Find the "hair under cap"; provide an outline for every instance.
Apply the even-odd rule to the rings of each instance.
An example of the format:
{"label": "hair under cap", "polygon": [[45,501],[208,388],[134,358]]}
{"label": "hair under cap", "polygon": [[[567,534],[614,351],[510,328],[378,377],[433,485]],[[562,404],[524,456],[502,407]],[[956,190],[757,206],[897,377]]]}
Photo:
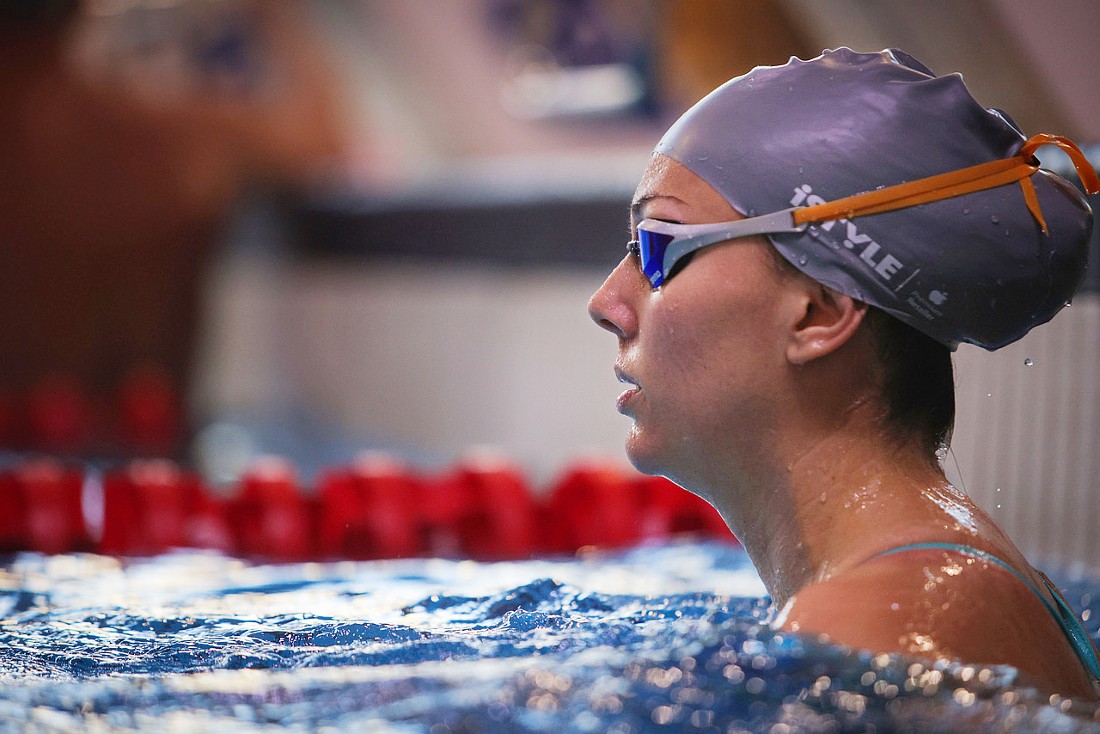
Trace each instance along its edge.
{"label": "hair under cap", "polygon": [[[701,176],[744,216],[757,216],[796,205],[811,205],[1016,155],[1026,138],[1003,113],[978,105],[957,73],[940,77],[897,49],[867,54],[841,48],[808,61],[793,58],[783,66],[760,67],[721,86],[686,112],[666,133],[655,149]],[[1087,263],[1092,213],[1082,194],[1067,181],[1045,170],[1030,176],[1048,229],[1046,234],[1027,207],[1020,185],[1010,184],[889,212],[812,224],[804,232],[767,235],[777,249],[793,265],[822,284],[879,308],[953,349],[962,341],[993,350],[1011,343],[1054,316],[1067,303],[1081,283]]]}

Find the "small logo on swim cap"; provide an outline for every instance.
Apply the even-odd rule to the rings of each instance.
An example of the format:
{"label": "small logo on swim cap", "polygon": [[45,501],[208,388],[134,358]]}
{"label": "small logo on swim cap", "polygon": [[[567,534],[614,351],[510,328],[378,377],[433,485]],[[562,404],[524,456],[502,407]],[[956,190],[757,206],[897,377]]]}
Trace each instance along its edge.
{"label": "small logo on swim cap", "polygon": [[938,290],[932,290],[929,294],[928,299],[930,302],[938,306],[943,305],[947,301],[948,295],[945,293]]}

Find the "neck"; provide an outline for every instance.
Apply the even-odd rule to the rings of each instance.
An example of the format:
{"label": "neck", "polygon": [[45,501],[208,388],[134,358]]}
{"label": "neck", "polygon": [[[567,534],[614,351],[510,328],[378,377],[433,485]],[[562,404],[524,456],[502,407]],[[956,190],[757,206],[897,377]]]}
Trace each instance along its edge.
{"label": "neck", "polygon": [[814,431],[780,437],[772,448],[769,462],[756,462],[756,473],[714,489],[711,497],[754,563],[775,604],[780,605],[805,586],[827,578],[896,544],[899,537],[919,535],[928,524],[942,525],[946,508],[965,498],[955,492],[936,463],[925,456],[917,441],[902,441],[886,428],[880,411],[872,402],[860,401]]}

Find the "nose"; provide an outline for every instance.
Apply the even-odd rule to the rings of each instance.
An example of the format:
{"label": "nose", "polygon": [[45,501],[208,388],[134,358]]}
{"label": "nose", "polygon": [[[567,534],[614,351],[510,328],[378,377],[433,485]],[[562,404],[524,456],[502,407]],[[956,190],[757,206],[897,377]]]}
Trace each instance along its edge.
{"label": "nose", "polygon": [[632,304],[634,292],[638,284],[638,274],[630,272],[630,260],[629,255],[610,273],[604,282],[590,298],[588,304],[589,315],[599,326],[611,332],[621,339],[628,339],[636,334],[638,323],[637,312]]}

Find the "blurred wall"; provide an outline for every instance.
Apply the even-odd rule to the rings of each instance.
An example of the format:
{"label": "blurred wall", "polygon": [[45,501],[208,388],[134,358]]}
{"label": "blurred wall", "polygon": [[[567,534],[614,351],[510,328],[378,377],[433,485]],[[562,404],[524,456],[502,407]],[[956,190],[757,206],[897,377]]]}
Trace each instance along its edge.
{"label": "blurred wall", "polygon": [[[538,477],[547,477],[581,455],[598,454],[621,462],[625,420],[615,412],[614,340],[589,322],[585,301],[618,260],[627,236],[627,204],[653,144],[672,118],[717,83],[760,63],[813,53],[777,3],[762,0],[746,5],[714,0],[679,3],[638,0],[560,3],[517,0],[464,0],[432,5],[387,0],[313,3],[313,14],[341,54],[339,67],[359,128],[345,182],[314,197],[307,254],[297,238],[298,256],[228,255],[210,288],[195,412],[211,421],[227,415],[252,424],[260,447],[273,415],[298,416],[303,409],[367,445],[411,446],[445,461],[478,444],[494,444]],[[548,213],[535,226],[513,221],[497,228],[512,238],[478,246],[430,221],[415,225],[431,243],[377,241],[379,228],[363,229],[363,216],[417,205],[441,218],[464,206],[471,217],[515,217],[516,203],[528,203]],[[586,231],[553,224],[593,199],[617,203],[601,211],[602,223]],[[624,94],[623,73],[643,86],[636,98],[617,110],[597,103]],[[737,44],[722,37],[721,28],[736,29]],[[565,253],[592,250],[571,262]]]}
{"label": "blurred wall", "polygon": [[295,188],[343,158],[344,124],[316,38],[293,5],[237,0],[214,3],[7,2],[0,14],[0,210],[0,447],[112,456],[138,450],[179,455],[185,432],[178,405],[189,388],[201,284],[240,195],[252,187]]}
{"label": "blurred wall", "polygon": [[834,0],[825,4],[809,0],[780,0],[783,6],[816,46],[829,47],[844,45],[865,49],[898,47],[912,54],[939,74],[959,70],[981,104],[1006,109],[1026,133],[1055,132],[1086,142],[1100,141],[1100,103],[1093,83],[1100,71],[1100,60],[1094,52],[1096,30],[1100,27],[1100,5],[1090,0],[1050,0],[1039,5],[1025,0],[970,0],[966,2],[936,1],[915,3],[904,0]]}

